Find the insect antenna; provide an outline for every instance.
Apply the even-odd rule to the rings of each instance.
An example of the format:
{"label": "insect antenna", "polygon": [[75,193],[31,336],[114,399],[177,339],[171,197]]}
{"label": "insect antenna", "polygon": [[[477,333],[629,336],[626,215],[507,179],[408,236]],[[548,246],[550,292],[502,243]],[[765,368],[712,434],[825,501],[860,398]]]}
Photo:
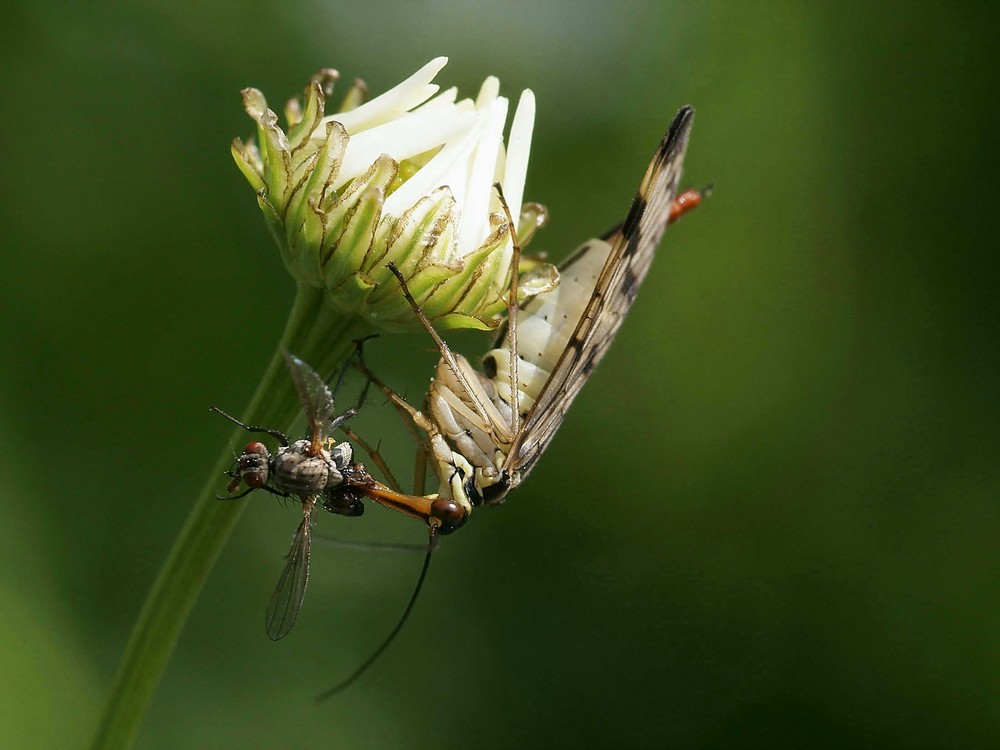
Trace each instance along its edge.
{"label": "insect antenna", "polygon": [[409,600],[398,622],[385,640],[353,673],[336,685],[320,694],[316,699],[317,703],[326,701],[349,687],[364,674],[389,646],[402,629],[414,607],[425,580],[432,554],[438,544],[440,536],[436,529],[432,527],[419,577]]}
{"label": "insect antenna", "polygon": [[275,438],[283,447],[287,447],[290,441],[288,436],[284,433],[278,430],[249,425],[239,420],[217,407],[212,406],[209,410],[221,415],[232,422],[249,432],[255,432],[268,434]]}

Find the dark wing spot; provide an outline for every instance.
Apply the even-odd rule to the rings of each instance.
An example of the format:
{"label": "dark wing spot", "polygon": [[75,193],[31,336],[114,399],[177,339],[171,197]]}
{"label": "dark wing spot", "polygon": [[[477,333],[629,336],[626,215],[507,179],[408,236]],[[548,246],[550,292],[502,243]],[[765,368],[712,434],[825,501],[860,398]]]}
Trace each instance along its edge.
{"label": "dark wing spot", "polygon": [[625,236],[629,236],[635,233],[642,216],[646,209],[647,203],[646,197],[638,193],[633,202],[629,212],[622,225],[622,232]]}
{"label": "dark wing spot", "polygon": [[490,379],[496,378],[498,368],[495,357],[491,356],[486,356],[483,361],[484,374]]}
{"label": "dark wing spot", "polygon": [[631,300],[637,295],[640,282],[633,269],[632,264],[626,263],[622,273],[622,280],[623,290],[626,296]]}
{"label": "dark wing spot", "polygon": [[639,246],[641,236],[642,236],[642,226],[636,227],[634,232],[627,236],[627,241],[626,246],[623,252],[623,257],[626,258],[630,257],[635,254]]}

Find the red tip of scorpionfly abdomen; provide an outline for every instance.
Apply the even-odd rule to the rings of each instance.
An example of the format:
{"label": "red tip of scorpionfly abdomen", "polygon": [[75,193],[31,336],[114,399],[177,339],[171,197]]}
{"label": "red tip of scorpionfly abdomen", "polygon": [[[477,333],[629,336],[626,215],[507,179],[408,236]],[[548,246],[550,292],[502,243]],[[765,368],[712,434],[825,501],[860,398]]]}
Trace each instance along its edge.
{"label": "red tip of scorpionfly abdomen", "polygon": [[687,190],[676,196],[670,208],[670,212],[668,223],[671,224],[678,220],[681,216],[698,207],[704,197],[708,195],[710,190],[706,188],[705,190]]}

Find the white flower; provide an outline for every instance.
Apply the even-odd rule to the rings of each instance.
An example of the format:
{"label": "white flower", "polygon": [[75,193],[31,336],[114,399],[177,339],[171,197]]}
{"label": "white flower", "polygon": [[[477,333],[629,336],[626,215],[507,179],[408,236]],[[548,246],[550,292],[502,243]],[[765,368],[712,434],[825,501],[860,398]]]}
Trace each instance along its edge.
{"label": "white flower", "polygon": [[[486,78],[476,99],[458,99],[454,88],[441,92],[432,81],[448,60],[440,56],[385,93],[364,103],[365,85],[357,80],[337,114],[325,115],[325,103],[338,76],[332,69],[319,72],[306,88],[303,107],[293,100],[286,108],[287,134],[259,91],[247,88],[243,93],[245,108],[258,123],[257,144],[233,141],[233,155],[257,194],[259,203],[290,272],[301,283],[327,290],[329,300],[341,312],[360,314],[386,329],[414,328],[417,322],[387,264],[394,261],[424,313],[441,327],[493,328],[499,323],[509,282],[512,241],[493,183],[500,183],[513,216],[519,217],[519,237],[525,242],[544,221],[544,209],[537,204],[522,204],[535,109],[533,92],[525,90],[519,99],[505,150],[503,132],[509,108],[508,98],[499,96],[499,80]],[[525,296],[550,288],[558,281],[555,270],[546,264],[532,263],[520,288]]]}

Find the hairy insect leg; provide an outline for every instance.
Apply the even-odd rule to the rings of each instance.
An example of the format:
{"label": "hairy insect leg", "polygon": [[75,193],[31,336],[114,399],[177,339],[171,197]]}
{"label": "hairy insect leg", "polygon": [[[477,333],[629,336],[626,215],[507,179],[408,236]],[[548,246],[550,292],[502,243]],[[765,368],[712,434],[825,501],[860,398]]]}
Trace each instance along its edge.
{"label": "hairy insect leg", "polygon": [[[354,340],[355,350],[345,360],[341,366],[327,381],[328,387],[335,378],[337,383],[332,386],[332,392],[335,396],[339,391],[347,372],[352,366],[352,359],[356,358],[361,361],[363,354],[363,346],[365,342],[371,339],[377,338],[379,334],[370,334],[370,335],[360,338]],[[364,399],[361,398],[362,404]],[[360,408],[361,403],[357,406]]]}
{"label": "hairy insect leg", "polygon": [[[352,364],[351,359],[356,356],[361,359],[362,346],[365,340],[375,337],[373,336],[355,340],[355,351],[344,362],[337,372],[327,380],[327,385],[336,378],[336,383],[332,389],[331,395],[335,395],[339,391],[348,370]],[[328,433],[338,428],[346,421],[356,416],[363,406],[367,396],[371,381],[367,379],[356,404],[335,418],[331,420],[328,429]]]}
{"label": "hairy insect leg", "polygon": [[366,383],[362,390],[358,401],[356,405],[350,408],[340,415],[331,421],[330,426],[331,431],[340,427],[343,423],[357,415],[363,405],[366,398],[368,390],[371,384],[370,378]]}
{"label": "hairy insect leg", "polygon": [[497,192],[499,201],[507,219],[512,243],[511,281],[507,302],[507,336],[510,355],[509,359],[511,395],[511,434],[516,435],[519,430],[520,414],[519,400],[520,388],[518,381],[517,319],[518,308],[519,271],[521,248],[517,235],[517,229],[500,183],[498,182],[493,185]]}
{"label": "hairy insect leg", "polygon": [[217,407],[212,406],[210,410],[219,414],[249,432],[265,433],[270,435],[279,441],[283,447],[287,447],[290,442],[289,437],[284,433],[278,430],[251,425],[246,424]]}
{"label": "hairy insect leg", "polygon": [[257,488],[249,487],[243,491],[237,494],[223,495],[216,494],[215,496],[217,500],[224,501],[238,500],[245,497]]}
{"label": "hairy insect leg", "polygon": [[358,367],[371,383],[381,390],[400,412],[406,415],[413,424],[428,433],[436,432],[436,428],[430,420],[406,401],[403,397],[388,386],[375,375],[369,368],[359,351],[358,356]]}
{"label": "hairy insect leg", "polygon": [[352,429],[348,427],[342,426],[339,429],[347,436],[349,440],[361,447],[362,449],[384,476],[386,481],[390,488],[397,492],[402,492],[401,488],[399,484],[381,453],[378,446],[372,446]]}
{"label": "hairy insect leg", "polygon": [[[425,328],[434,340],[441,356],[463,388],[471,396],[477,392],[466,376],[465,370],[461,367],[450,348],[427,318],[410,292],[404,278],[394,263],[390,262],[387,267],[397,279],[405,298]],[[478,400],[473,397],[471,399],[479,417],[486,423],[490,422],[489,416],[483,409]],[[423,425],[417,424],[422,429],[426,429]]]}
{"label": "hairy insect leg", "polygon": [[[414,495],[423,495],[425,489],[427,462],[427,457],[433,450],[430,444],[430,437],[438,433],[436,426],[421,412],[410,405],[403,396],[394,391],[376,376],[369,368],[359,345],[357,352],[358,367],[368,379],[372,383],[384,393],[399,415],[404,425],[413,438],[418,447],[414,470]],[[392,476],[387,467],[383,467],[363,444],[359,443],[372,458],[376,466],[386,474],[387,478]],[[421,435],[418,428],[426,434]],[[395,489],[399,492],[398,483]]]}
{"label": "hairy insect leg", "polygon": [[224,501],[237,500],[245,497],[252,492],[259,489],[281,498],[286,498],[290,497],[289,493],[282,492],[265,485],[258,487],[249,487],[241,493],[234,495],[228,495],[224,496],[216,494],[216,499]]}
{"label": "hairy insect leg", "polygon": [[446,343],[427,318],[411,293],[404,278],[393,261],[387,265],[388,270],[395,276],[400,286],[404,296],[411,308],[436,343],[442,356],[447,359],[454,359],[454,356]]}

